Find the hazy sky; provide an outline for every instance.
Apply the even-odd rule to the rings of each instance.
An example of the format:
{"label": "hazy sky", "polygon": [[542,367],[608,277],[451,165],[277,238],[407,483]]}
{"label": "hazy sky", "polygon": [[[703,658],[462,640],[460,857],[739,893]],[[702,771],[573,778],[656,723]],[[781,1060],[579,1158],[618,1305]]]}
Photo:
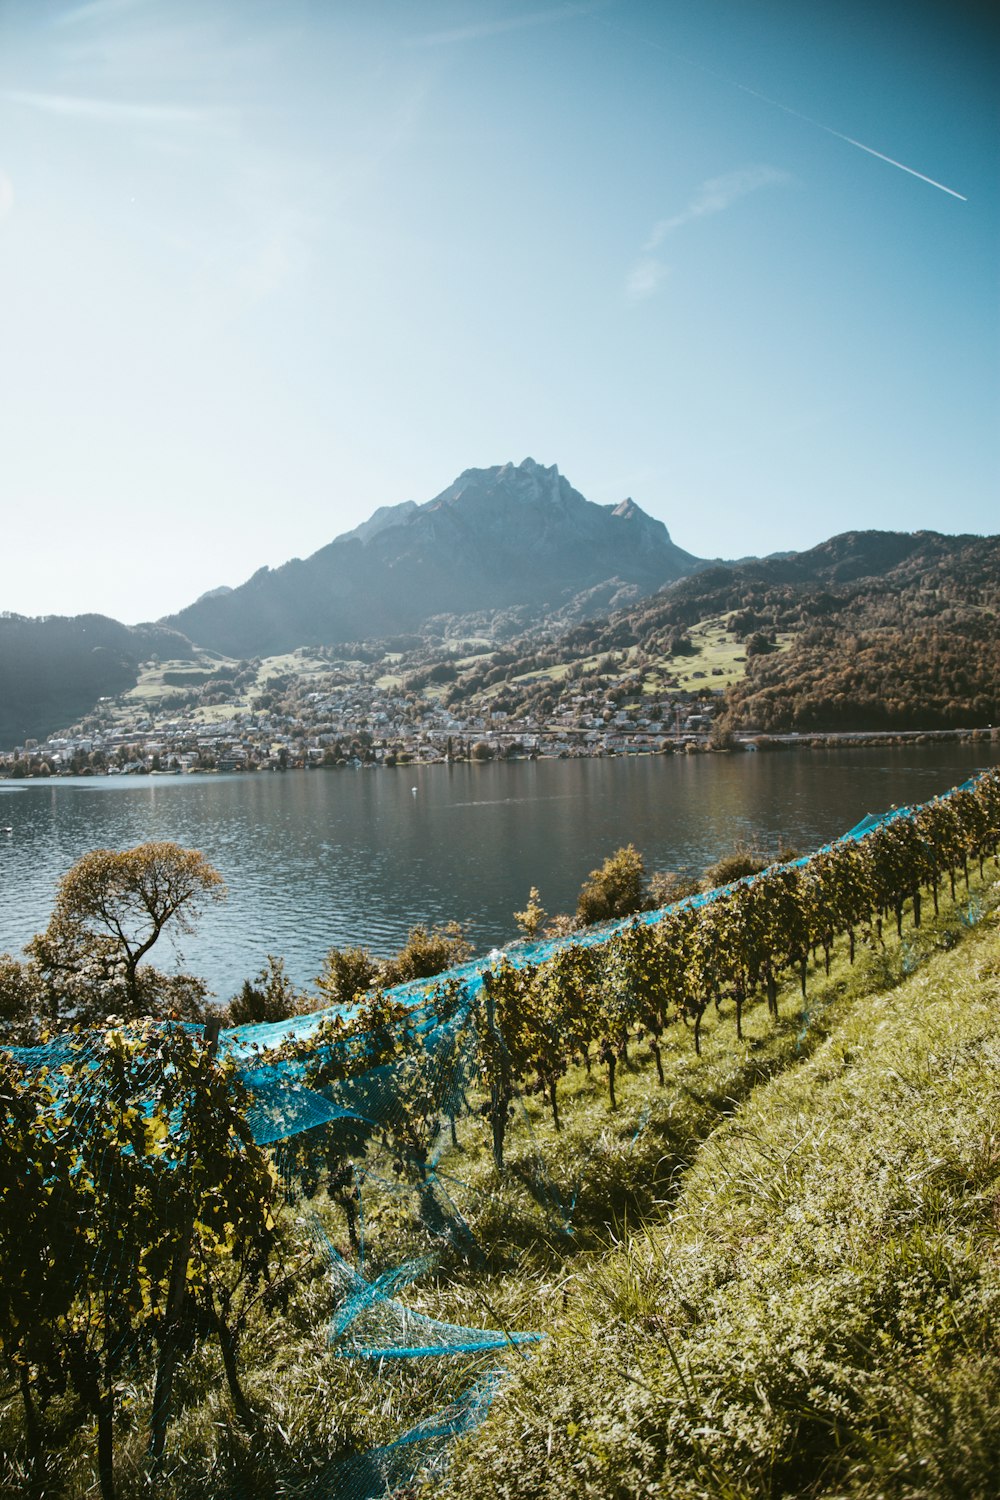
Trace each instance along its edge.
{"label": "hazy sky", "polygon": [[868,0],[603,0],[558,4],[472,0],[0,0],[0,608],[28,614],[100,611],[134,623],[178,609],[207,589],[315,550],[383,504],[432,498],[462,470],[534,456],[601,504],[633,496],[695,554],[732,556],[808,546],[850,527],[1000,531],[1000,175],[997,33],[990,6]]}

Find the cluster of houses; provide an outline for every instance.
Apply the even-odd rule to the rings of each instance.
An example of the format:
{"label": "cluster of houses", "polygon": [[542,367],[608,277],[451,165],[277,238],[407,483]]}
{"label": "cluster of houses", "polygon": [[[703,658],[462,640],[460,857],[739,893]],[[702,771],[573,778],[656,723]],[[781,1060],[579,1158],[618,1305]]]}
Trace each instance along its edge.
{"label": "cluster of houses", "polygon": [[333,765],[400,764],[469,759],[647,753],[677,749],[706,739],[717,704],[709,698],[662,705],[659,712],[619,708],[585,693],[565,701],[543,719],[513,716],[488,709],[461,717],[435,701],[362,683],[340,689],[305,694],[291,713],[233,708],[228,718],[219,710],[194,709],[167,717],[150,713],[91,715],[78,729],[38,742],[30,739],[0,760],[0,775],[161,774],[299,769]]}

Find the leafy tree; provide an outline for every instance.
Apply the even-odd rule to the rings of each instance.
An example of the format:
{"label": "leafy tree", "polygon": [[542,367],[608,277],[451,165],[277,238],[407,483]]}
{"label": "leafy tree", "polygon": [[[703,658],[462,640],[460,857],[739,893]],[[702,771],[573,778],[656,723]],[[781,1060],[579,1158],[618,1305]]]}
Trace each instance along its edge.
{"label": "leafy tree", "polygon": [[56,1018],[67,1009],[75,1020],[99,1020],[110,1012],[130,1017],[146,1014],[197,1014],[207,992],[200,982],[188,976],[167,977],[139,967],[169,923],[176,931],[189,932],[205,900],[220,901],[226,892],[222,878],[200,853],[169,842],[151,842],[120,852],[101,848],[84,855],[59,882],[55,906],[47,928],[26,949],[43,978],[50,1011]]}
{"label": "leafy tree", "polygon": [[406,1008],[376,990],[362,999],[356,1011],[348,1017],[336,1011],[306,1039],[290,1038],[280,1055],[302,1070],[302,1081],[308,1088],[325,1094],[345,1113],[339,1118],[286,1140],[281,1151],[282,1175],[289,1185],[295,1179],[299,1193],[313,1199],[324,1184],[331,1199],[344,1210],[351,1250],[358,1254],[358,1188],[354,1162],[363,1156],[374,1131],[374,1119],[361,1115],[358,1106],[368,1105],[367,1098],[356,1098],[351,1083],[396,1061],[401,1054],[407,1018]]}
{"label": "leafy tree", "polygon": [[6,953],[0,955],[0,1044],[23,1046],[36,1042],[42,1000],[39,975],[33,967]]}
{"label": "leafy tree", "polygon": [[523,1020],[530,1009],[530,991],[536,972],[533,966],[516,967],[505,957],[483,974],[482,1003],[477,1017],[478,1037],[477,1052],[480,1080],[487,1094],[484,1112],[491,1128],[494,1161],[498,1171],[503,1169],[506,1131],[518,1086],[529,1064],[528,1040]]}
{"label": "leafy tree", "polygon": [[96,1423],[98,1475],[104,1500],[115,1493],[114,1433],[121,1392],[155,1360],[156,1384],[150,1426],[150,1452],[155,1462],[163,1452],[175,1364],[200,1336],[218,1336],[228,1383],[238,1415],[250,1418],[237,1373],[238,1331],[249,1307],[270,1280],[275,1236],[275,1180],[263,1151],[255,1145],[245,1117],[249,1097],[235,1076],[234,1064],[216,1058],[213,1042],[180,1027],[147,1025],[131,1034],[116,1030],[64,1044],[47,1068],[0,1056],[0,1349],[19,1377],[29,1432],[39,1433],[31,1385],[58,1390],[69,1384]]}
{"label": "leafy tree", "polygon": [[[431,1174],[430,1151],[440,1133],[443,1117],[457,1113],[468,1032],[460,1006],[461,986],[454,980],[436,990],[430,1005],[437,1023],[430,1032],[418,1024],[410,1011],[399,1060],[393,1074],[390,1099],[380,1112],[379,1125],[383,1140],[391,1152],[395,1171],[427,1185]],[[431,1192],[423,1191],[424,1220],[433,1223],[439,1215]]]}
{"label": "leafy tree", "polygon": [[666,1011],[669,998],[668,982],[662,960],[666,954],[655,927],[633,922],[606,945],[603,968],[605,980],[605,1001],[611,999],[616,1013],[628,1020],[633,1018],[646,1038],[655,1061],[660,1087],[665,1083],[661,1054],[660,1039],[667,1023]]}
{"label": "leafy tree", "polygon": [[41,1383],[43,1395],[66,1384],[56,1346],[56,1328],[68,1324],[85,1259],[85,1220],[68,1209],[79,1197],[80,1156],[65,1100],[57,1094],[49,1074],[15,1063],[11,1055],[0,1053],[0,1361],[20,1384],[30,1456],[37,1464],[43,1443],[35,1393]]}
{"label": "leafy tree", "polygon": [[600,1038],[605,976],[603,970],[603,957],[597,949],[573,943],[558,951],[543,966],[547,986],[550,990],[558,990],[558,1002],[550,1001],[550,1005],[557,1004],[559,1029],[563,1036],[567,1058],[580,1057],[589,1073],[592,1061],[590,1048]]}
{"label": "leafy tree", "polygon": [[[163,1303],[170,1240],[161,1213],[157,1163],[169,1135],[169,1122],[154,1106],[139,1107],[149,1087],[149,1065],[141,1042],[112,1031],[98,1049],[79,1045],[75,1059],[63,1064],[60,1094],[72,1107],[71,1128],[76,1156],[70,1188],[48,1220],[49,1241],[43,1251],[52,1276],[66,1283],[73,1294],[69,1306],[57,1308],[44,1336],[49,1378],[69,1382],[96,1424],[98,1470],[103,1500],[114,1497],[114,1431],[119,1398],[129,1372],[152,1345],[154,1309]],[[81,1225],[82,1246],[68,1267],[61,1263],[69,1224]]]}
{"label": "leafy tree", "polygon": [[266,1153],[255,1144],[246,1116],[251,1100],[231,1060],[220,1059],[216,1051],[217,1025],[203,1039],[182,1028],[168,1027],[160,1034],[155,1052],[154,1099],[158,1116],[167,1126],[154,1211],[170,1254],[161,1276],[166,1289],[152,1327],[159,1351],[150,1428],[150,1454],[155,1463],[162,1454],[170,1411],[173,1374],[180,1355],[202,1332],[217,1336],[231,1398],[239,1420],[250,1426],[252,1415],[238,1376],[238,1334],[255,1299],[273,1287],[275,1276],[272,1258],[277,1242],[277,1184]]}
{"label": "leafy tree", "polygon": [[561,1130],[557,1093],[558,1080],[565,1074],[572,1055],[572,1035],[576,1014],[574,987],[563,983],[563,973],[558,965],[550,963],[541,966],[534,974],[525,994],[526,1006],[522,1012],[521,1021],[525,1059],[533,1090],[544,1094],[550,1106],[554,1128]]}
{"label": "leafy tree", "polygon": [[755,631],[750,637],[746,644],[746,654],[748,659],[757,656],[767,655],[776,649],[776,644],[773,637],[761,631]]}
{"label": "leafy tree", "polygon": [[728,967],[729,956],[724,946],[725,915],[719,913],[717,901],[708,904],[697,911],[695,920],[688,934],[687,953],[687,982],[683,999],[683,1014],[685,1019],[693,1022],[695,1049],[700,1056],[701,1045],[700,1036],[703,1016],[711,1000],[719,1002]]}

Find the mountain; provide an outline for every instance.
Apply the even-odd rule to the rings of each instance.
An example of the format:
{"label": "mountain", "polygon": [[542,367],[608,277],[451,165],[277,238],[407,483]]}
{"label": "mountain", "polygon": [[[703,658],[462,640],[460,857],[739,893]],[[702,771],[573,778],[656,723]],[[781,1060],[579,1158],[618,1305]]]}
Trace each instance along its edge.
{"label": "mountain", "polygon": [[365,523],[335,540],[305,560],[294,559],[277,568],[262,568],[237,589],[214,591],[162,622],[206,649],[239,658],[272,655],[306,646],[396,635],[419,630],[432,616],[523,608],[537,618],[570,605],[582,593],[614,598],[624,589],[642,597],[702,566],[701,561],[674,545],[664,524],[648,516],[631,498],[605,507],[586,500],[558,471],[526,458],[522,463],[468,470],[431,501],[382,507]]}
{"label": "mountain", "polygon": [[176,633],[156,626],[129,627],[101,615],[31,618],[5,613],[0,616],[0,748],[10,748],[28,738],[42,739],[91,710],[100,698],[125,692],[136,685],[139,663],[157,653],[165,657],[190,655],[190,647]]}

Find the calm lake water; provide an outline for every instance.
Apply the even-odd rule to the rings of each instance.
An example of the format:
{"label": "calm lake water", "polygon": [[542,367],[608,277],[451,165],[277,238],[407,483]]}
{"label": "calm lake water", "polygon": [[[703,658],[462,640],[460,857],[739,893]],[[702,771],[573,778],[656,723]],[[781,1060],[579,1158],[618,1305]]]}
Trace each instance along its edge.
{"label": "calm lake water", "polygon": [[[362,943],[383,954],[400,945],[413,923],[462,919],[479,952],[516,936],[512,915],[536,884],[548,912],[572,910],[582,880],[616,847],[632,841],[652,868],[700,870],[738,840],[811,849],[853,826],[866,813],[927,799],[1000,759],[999,746],[947,744],[899,749],[528,762],[207,777],[94,778],[0,785],[0,851],[0,950],[16,952],[48,919],[57,880],[81,854],[94,847],[125,847],[154,838],[201,849],[227,880],[229,900],[208,912],[175,957],[227,999],[271,952],[283,956],[296,983],[309,984],[329,946]],[[164,936],[153,957],[162,968],[172,967]]]}

